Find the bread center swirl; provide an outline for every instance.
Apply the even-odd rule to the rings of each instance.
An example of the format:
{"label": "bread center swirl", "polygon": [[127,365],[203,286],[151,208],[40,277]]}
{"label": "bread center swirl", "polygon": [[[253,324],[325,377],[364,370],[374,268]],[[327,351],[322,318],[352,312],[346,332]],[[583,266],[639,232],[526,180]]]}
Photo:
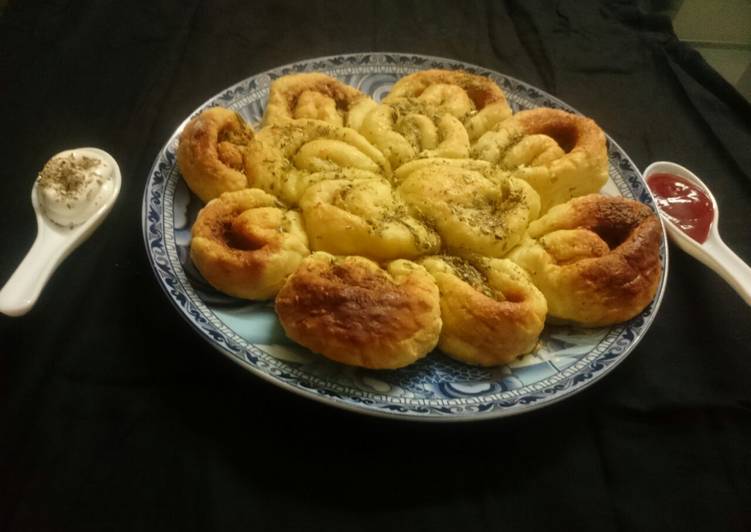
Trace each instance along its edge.
{"label": "bread center swirl", "polygon": [[270,251],[274,251],[280,247],[283,234],[286,232],[285,228],[290,222],[283,211],[277,207],[259,207],[238,213],[229,221],[223,222],[224,232],[224,238],[229,248],[244,251],[259,250],[267,246]]}
{"label": "bread center swirl", "polygon": [[435,252],[440,248],[440,238],[434,230],[409,213],[407,206],[395,193],[390,183],[379,179],[361,179],[357,180],[327,180],[311,185],[300,200],[300,204],[313,251],[324,251],[339,255],[358,255],[377,260],[391,260],[397,258],[411,258]]}
{"label": "bread center swirl", "polygon": [[521,240],[529,221],[535,218],[539,211],[539,200],[536,193],[525,182],[498,174],[488,174],[492,179],[473,169],[450,165],[426,165],[410,173],[398,187],[397,192],[409,207],[412,214],[427,219],[435,227],[449,253],[461,256],[476,254],[494,257],[502,257]]}

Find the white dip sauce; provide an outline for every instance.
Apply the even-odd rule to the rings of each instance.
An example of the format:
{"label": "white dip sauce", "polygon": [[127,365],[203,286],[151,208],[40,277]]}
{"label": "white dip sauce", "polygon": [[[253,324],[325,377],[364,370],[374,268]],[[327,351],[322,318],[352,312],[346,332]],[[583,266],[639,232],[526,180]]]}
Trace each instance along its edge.
{"label": "white dip sauce", "polygon": [[37,199],[45,215],[53,222],[64,227],[74,227],[87,221],[107,200],[111,196],[113,188],[113,167],[98,157],[74,151],[70,151],[57,155],[48,161],[37,178]]}

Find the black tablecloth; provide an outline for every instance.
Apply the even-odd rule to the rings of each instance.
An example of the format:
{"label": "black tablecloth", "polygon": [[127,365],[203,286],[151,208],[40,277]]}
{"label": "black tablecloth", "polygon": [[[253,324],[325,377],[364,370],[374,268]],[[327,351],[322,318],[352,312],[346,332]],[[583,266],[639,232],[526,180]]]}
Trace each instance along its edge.
{"label": "black tablecloth", "polygon": [[0,236],[0,281],[7,279],[34,239],[35,223],[28,197],[36,172],[51,155],[69,147],[93,145],[113,153],[123,169],[123,193],[100,230],[60,267],[34,309],[22,318],[0,317],[0,530],[528,530],[751,530],[751,309],[713,273],[671,245],[669,281],[661,310],[644,340],[613,373],[569,400],[516,418],[458,425],[406,423],[356,415],[294,396],[245,372],[199,338],[176,313],[154,280],[141,239],[141,200],[147,173],[161,146],[182,120],[207,98],[243,78],[289,62],[322,55],[366,51],[414,52],[458,59],[512,75],[552,93],[598,121],[642,169],[653,160],[673,160],[691,168],[711,185],[722,207],[721,233],[742,258],[750,260],[751,106],[677,38],[668,19],[652,12],[649,2],[606,1],[406,2],[268,2],[173,0],[148,2],[12,0],[0,20]]}

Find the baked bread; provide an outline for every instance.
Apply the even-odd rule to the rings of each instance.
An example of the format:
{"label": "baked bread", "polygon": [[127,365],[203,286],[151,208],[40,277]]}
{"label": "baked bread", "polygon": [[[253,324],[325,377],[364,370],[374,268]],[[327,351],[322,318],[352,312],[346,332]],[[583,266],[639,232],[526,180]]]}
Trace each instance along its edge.
{"label": "baked bread", "polygon": [[300,200],[300,204],[312,250],[323,251],[338,255],[359,255],[378,261],[386,261],[401,258],[410,259],[437,252],[442,241],[434,230],[409,214],[406,204],[396,195],[390,183],[381,179],[360,179],[356,180],[328,180],[311,185]]}
{"label": "baked bread", "polygon": [[365,115],[358,129],[367,139],[382,151],[394,169],[417,158],[447,158],[466,159],[469,155],[471,142],[495,124],[511,116],[511,111],[501,89],[490,79],[460,71],[430,70],[407,75],[398,81],[383,102]]}
{"label": "baked bread", "polygon": [[555,109],[540,108],[519,112],[499,124],[479,138],[472,148],[472,157],[491,162],[514,172],[515,176],[525,180],[540,194],[542,213],[551,207],[575,197],[598,191],[606,183],[608,174],[608,160],[605,134],[593,120],[582,116]]}
{"label": "baked bread", "polygon": [[467,132],[461,121],[450,113],[437,114],[434,110],[428,109],[418,101],[410,101],[392,105],[382,104],[377,106],[365,116],[359,131],[385,155],[392,167],[396,168],[416,158],[444,157],[451,158],[465,158],[469,156],[470,142]]}
{"label": "baked bread", "polygon": [[295,211],[288,210],[274,197],[258,189],[245,189],[238,191],[225,193],[210,202],[200,211],[192,229],[190,253],[192,261],[210,284],[220,291],[236,297],[254,300],[273,298],[284,282],[287,276],[296,270],[303,258],[309,254],[308,239],[303,227],[301,215]]}
{"label": "baked bread", "polygon": [[272,83],[262,129],[256,134],[232,111],[212,107],[187,124],[178,147],[178,163],[190,188],[207,203],[193,226],[191,258],[209,283],[224,293],[247,299],[273,299],[281,324],[292,340],[333,360],[354,366],[385,369],[402,367],[422,358],[437,345],[449,356],[472,365],[489,366],[504,364],[535,349],[547,317],[598,327],[624,321],[640,313],[653,298],[660,280],[660,222],[649,208],[635,201],[592,194],[607,181],[608,160],[605,134],[591,119],[556,109],[536,109],[512,114],[502,90],[493,80],[459,71],[430,70],[401,77],[381,104],[332,77],[316,73],[283,76]]}
{"label": "baked bread", "polygon": [[219,107],[213,107],[205,110],[188,122],[181,133],[177,150],[177,161],[178,167],[187,185],[194,194],[205,203],[225,192],[244,189],[248,186],[243,164],[243,151],[254,135],[251,126],[245,122],[241,116],[233,111]]}
{"label": "baked bread", "polygon": [[509,258],[526,270],[547,300],[550,315],[561,319],[573,321],[585,326],[604,326],[625,321],[639,314],[655,296],[661,275],[660,246],[661,225],[658,219],[646,205],[624,198],[590,194],[552,208],[547,214],[530,224],[527,239],[509,254]]}
{"label": "baked bread", "polygon": [[314,119],[323,121],[335,126],[359,127],[365,114],[377,104],[370,97],[353,87],[325,74],[319,73],[301,73],[279,77],[271,84],[263,125],[279,125],[295,119]]}
{"label": "baked bread", "polygon": [[249,186],[260,188],[276,196],[291,206],[297,205],[302,195],[310,184],[329,179],[391,178],[391,167],[381,152],[354,129],[332,125],[316,120],[300,120],[264,127],[249,145],[245,153],[244,164]]}
{"label": "baked bread", "polygon": [[446,256],[435,256],[419,261],[435,279],[440,291],[441,316],[443,323],[438,346],[448,356],[472,365],[491,366],[509,363],[516,358],[533,350],[544,327],[547,305],[544,297],[521,268],[507,259],[493,259],[478,257],[469,260]]}
{"label": "baked bread", "polygon": [[440,115],[448,113],[461,120],[465,127],[470,141],[474,141],[496,124],[511,116],[512,112],[501,88],[489,78],[457,70],[432,69],[413,73],[401,78],[395,83],[384,102],[395,107],[416,102],[430,113]]}
{"label": "baked bread", "polygon": [[438,287],[423,267],[406,260],[393,261],[383,269],[374,262],[358,256],[338,258],[324,252],[318,252],[309,256],[288,279],[276,298],[275,308],[283,328],[292,340],[332,360],[354,366],[377,369],[392,369],[406,366],[427,355],[437,344],[441,328]]}
{"label": "baked bread", "polygon": [[539,199],[536,192],[523,180],[508,177],[489,166],[484,169],[471,165],[442,164],[439,160],[436,164],[422,166],[406,176],[396,190],[409,207],[412,215],[431,224],[440,236],[446,251],[450,254],[462,256],[481,255],[491,257],[502,257],[520,242],[530,221],[537,217],[539,210]]}

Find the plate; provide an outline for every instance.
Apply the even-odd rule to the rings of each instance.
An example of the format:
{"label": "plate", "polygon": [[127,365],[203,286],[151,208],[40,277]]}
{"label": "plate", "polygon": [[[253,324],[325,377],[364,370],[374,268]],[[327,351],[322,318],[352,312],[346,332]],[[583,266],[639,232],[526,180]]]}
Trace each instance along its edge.
{"label": "plate", "polygon": [[[542,407],[573,395],[607,374],[633,350],[652,322],[663,295],[667,271],[667,245],[664,232],[661,247],[663,271],[656,298],[640,315],[629,322],[606,328],[592,329],[547,324],[537,350],[510,365],[490,369],[473,367],[452,360],[437,351],[408,367],[397,370],[369,370],[341,365],[314,354],[287,340],[270,303],[256,303],[234,299],[214,291],[194,268],[189,257],[190,228],[202,203],[189,192],[176,167],[177,138],[187,118],[160,151],[149,174],[143,199],[142,226],[147,253],[159,284],[180,315],[212,346],[251,372],[288,390],[328,404],[366,414],[415,420],[464,421],[513,415]],[[195,111],[217,105],[233,109],[255,126],[261,121],[271,81],[281,76],[298,72],[323,71],[380,100],[398,78],[415,71],[431,68],[460,69],[492,78],[503,88],[513,111],[544,106],[576,112],[571,107],[533,86],[485,68],[448,59],[419,55],[391,53],[366,53],[317,58],[287,65],[247,78],[216,95]],[[624,151],[608,136],[609,179],[602,192],[636,199],[657,210],[642,176]]]}

